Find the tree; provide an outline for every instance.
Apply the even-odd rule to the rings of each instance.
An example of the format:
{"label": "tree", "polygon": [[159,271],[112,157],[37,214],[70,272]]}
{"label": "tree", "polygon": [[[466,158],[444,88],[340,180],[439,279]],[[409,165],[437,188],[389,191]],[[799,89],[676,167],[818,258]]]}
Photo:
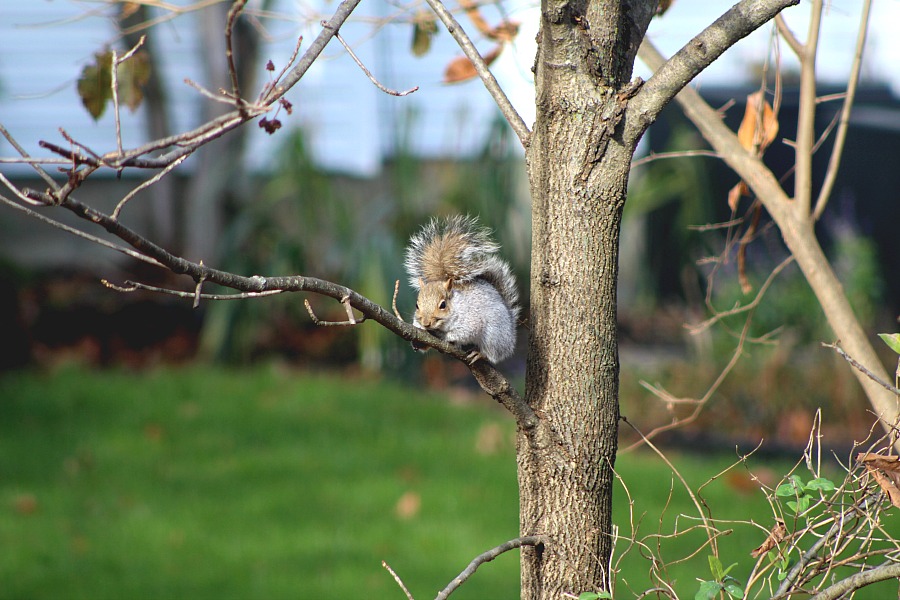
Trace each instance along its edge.
{"label": "tree", "polygon": [[[524,399],[497,368],[481,360],[470,367],[481,387],[510,411],[517,421],[521,538],[495,550],[522,548],[522,597],[530,600],[612,589],[610,566],[613,530],[611,503],[619,418],[616,301],[619,231],[632,156],[639,140],[667,103],[729,47],[800,0],[741,0],[667,61],[643,51],[656,72],[647,82],[632,78],[633,65],[651,20],[662,4],[654,0],[542,0],[538,55],[535,63],[537,119],[532,132],[518,115],[460,24],[439,0],[426,1],[458,42],[526,150],[533,205],[530,334]],[[145,262],[194,279],[194,291],[159,290],[199,301],[223,297],[204,293],[204,284],[213,283],[239,291],[228,298],[251,298],[288,292],[307,292],[331,297],[345,306],[350,326],[370,319],[407,340],[430,346],[463,361],[466,353],[411,326],[396,315],[343,285],[307,276],[266,276],[231,273],[181,257],[121,223],[117,211],[108,215],[75,199],[78,188],[97,170],[150,169],[161,178],[193,152],[253,121],[274,132],[280,125],[272,111],[291,109],[283,96],[305,73],[339,31],[361,0],[344,0],[304,52],[254,97],[247,95],[246,82],[235,67],[231,38],[246,1],[234,1],[223,22],[229,80],[221,92],[203,91],[231,108],[195,129],[134,147],[96,155],[73,140],[70,147],[42,145],[68,162],[65,183],[54,179],[18,145],[4,128],[1,132],[46,181],[47,191],[18,189],[4,177],[2,181],[15,198],[0,197],[7,206],[42,220],[50,220],[34,208],[61,207],[109,232],[131,247],[105,243],[83,231],[74,232]],[[760,175],[758,158],[730,141],[719,150],[759,195],[782,193],[776,180]],[[803,222],[784,216],[785,238],[811,282],[820,276],[821,258],[805,258],[812,230],[806,215]],[[841,304],[839,287],[826,277],[818,287]],[[783,199],[767,206],[777,221],[790,210]],[[721,120],[707,112],[697,118],[715,130]],[[878,402],[879,412],[887,420],[897,416]],[[871,367],[872,356],[861,351],[860,358]],[[111,65],[125,59],[113,53]],[[128,288],[149,287],[136,282]]]}

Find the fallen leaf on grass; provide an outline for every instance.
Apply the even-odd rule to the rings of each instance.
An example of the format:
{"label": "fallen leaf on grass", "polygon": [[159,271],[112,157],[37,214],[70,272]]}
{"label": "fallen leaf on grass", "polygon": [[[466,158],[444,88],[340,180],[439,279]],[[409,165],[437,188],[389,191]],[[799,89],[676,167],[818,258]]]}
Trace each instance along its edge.
{"label": "fallen leaf on grass", "polygon": [[404,520],[410,519],[416,516],[419,512],[421,508],[421,498],[419,494],[412,491],[408,491],[402,495],[395,505],[395,512],[398,517]]}

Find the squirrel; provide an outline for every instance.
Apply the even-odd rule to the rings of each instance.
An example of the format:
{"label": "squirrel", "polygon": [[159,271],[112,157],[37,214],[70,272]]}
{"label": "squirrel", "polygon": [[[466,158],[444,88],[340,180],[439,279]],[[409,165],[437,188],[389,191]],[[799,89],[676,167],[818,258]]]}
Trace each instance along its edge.
{"label": "squirrel", "polygon": [[475,346],[467,357],[470,365],[483,357],[494,365],[513,354],[516,338],[516,322],[519,312],[517,287],[510,265],[498,255],[500,246],[491,239],[490,230],[481,226],[475,217],[457,215],[441,220],[434,218],[410,239],[405,258],[405,267],[412,286],[418,293],[413,324],[437,337],[464,347]]}

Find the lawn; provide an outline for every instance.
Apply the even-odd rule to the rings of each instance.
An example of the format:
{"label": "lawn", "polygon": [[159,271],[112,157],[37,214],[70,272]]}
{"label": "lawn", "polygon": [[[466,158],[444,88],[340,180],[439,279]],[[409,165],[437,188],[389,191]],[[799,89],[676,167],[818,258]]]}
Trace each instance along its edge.
{"label": "lawn", "polygon": [[[0,598],[189,598],[193,599],[252,598],[405,598],[380,561],[391,564],[418,600],[432,597],[480,552],[518,535],[517,494],[512,421],[488,398],[477,394],[439,394],[388,382],[347,376],[300,373],[272,365],[243,370],[196,367],[139,372],[115,371],[91,372],[72,367],[45,373],[8,374],[0,377]],[[678,513],[697,515],[687,495],[674,481],[670,469],[650,453],[620,455],[616,467],[635,501],[634,514],[644,534],[671,528]],[[703,494],[716,516],[771,522],[770,510],[762,495],[723,476],[706,487]],[[518,554],[510,553],[482,567],[452,598],[514,598],[518,596]],[[745,526],[719,541],[724,563],[739,562],[733,573],[739,578],[753,566],[748,553],[765,538],[759,530]],[[692,485],[700,485],[734,459],[673,454],[669,456]],[[634,549],[620,575],[620,598],[649,587],[647,561]],[[705,552],[671,571],[682,597],[693,597],[699,577],[709,577]],[[702,540],[697,535],[664,546],[670,560],[690,553]],[[617,489],[616,519],[625,535],[630,530],[626,495]],[[780,475],[788,465],[764,466]]]}

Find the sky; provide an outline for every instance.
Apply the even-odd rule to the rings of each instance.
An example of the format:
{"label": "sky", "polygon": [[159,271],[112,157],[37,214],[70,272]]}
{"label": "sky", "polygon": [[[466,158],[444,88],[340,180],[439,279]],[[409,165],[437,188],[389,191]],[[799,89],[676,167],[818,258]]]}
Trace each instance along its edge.
{"label": "sky", "polygon": [[[271,138],[253,127],[250,156],[258,168],[270,163],[287,128],[302,126],[307,133],[316,159],[323,168],[365,176],[377,173],[383,160],[402,147],[423,156],[466,156],[482,147],[497,110],[478,80],[449,86],[442,82],[443,67],[461,52],[445,30],[435,35],[431,51],[421,59],[409,52],[412,28],[408,21],[373,29],[373,24],[410,6],[424,7],[424,3],[397,4],[403,0],[364,0],[342,33],[368,67],[386,85],[399,90],[419,86],[418,92],[400,99],[378,91],[339,45],[332,41],[321,58],[288,97],[295,107],[293,116],[280,116],[286,128]],[[82,68],[106,45],[116,40],[106,4],[81,0],[33,0],[21,3],[0,0],[0,120],[25,147],[39,156],[38,139],[61,142],[60,127],[99,152],[114,149],[114,121],[110,110],[95,124],[80,106],[74,85]],[[185,76],[202,82],[195,36],[198,13],[188,13],[151,30],[170,58],[163,66],[170,87],[176,128],[183,130],[198,125],[201,97],[184,83]],[[520,34],[491,67],[527,124],[534,121],[534,93],[530,70],[534,56],[538,14],[533,0],[510,0],[503,5],[511,18],[520,22]],[[300,33],[309,41],[320,31],[319,21],[335,9],[335,0],[280,0],[277,18],[259,18],[269,39],[261,55],[281,67],[287,60]],[[855,44],[862,0],[832,0],[824,17],[818,68],[821,81],[845,82]],[[899,38],[894,31],[900,20],[900,0],[876,0],[872,11],[870,36],[863,73],[867,78],[888,82],[900,97]],[[649,36],[665,55],[671,55],[733,4],[716,0],[676,0],[667,13],[651,22]],[[695,86],[744,83],[749,65],[764,57],[772,39],[772,26],[766,26],[728,51],[693,82]],[[134,114],[122,112],[124,146],[139,145],[143,130],[141,110]],[[805,0],[784,12],[789,26],[805,39],[810,2]],[[498,11],[487,5],[483,14],[493,24],[499,20]],[[481,53],[489,51],[492,43],[472,35]],[[14,150],[0,140],[0,156],[11,156]],[[647,79],[651,74],[638,63],[635,74]],[[173,4],[188,6],[197,0],[176,0]],[[791,63],[790,51],[782,47],[786,63]],[[466,18],[460,18],[463,28],[472,29]],[[249,0],[250,10],[260,0]]]}

